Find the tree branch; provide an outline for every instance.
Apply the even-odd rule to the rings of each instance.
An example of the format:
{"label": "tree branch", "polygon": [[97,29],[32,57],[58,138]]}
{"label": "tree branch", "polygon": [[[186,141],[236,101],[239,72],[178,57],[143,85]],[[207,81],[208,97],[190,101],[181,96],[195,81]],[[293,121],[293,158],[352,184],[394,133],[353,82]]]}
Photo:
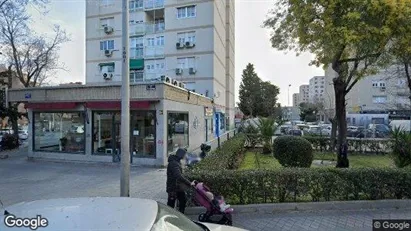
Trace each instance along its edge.
{"label": "tree branch", "polygon": [[337,62],[342,63],[352,62],[359,61],[369,58],[378,58],[383,53],[374,53],[376,54],[372,54],[361,56],[362,57],[351,58],[340,60]]}

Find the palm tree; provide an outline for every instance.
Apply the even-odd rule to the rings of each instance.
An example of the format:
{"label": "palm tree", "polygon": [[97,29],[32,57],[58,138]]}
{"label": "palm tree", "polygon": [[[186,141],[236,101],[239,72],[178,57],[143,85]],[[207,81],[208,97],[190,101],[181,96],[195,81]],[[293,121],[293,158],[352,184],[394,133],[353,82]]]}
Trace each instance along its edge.
{"label": "palm tree", "polygon": [[272,138],[276,129],[278,125],[276,125],[275,120],[271,118],[259,118],[259,121],[258,126],[261,138],[261,139],[263,142],[263,152],[264,154],[271,153],[272,151]]}

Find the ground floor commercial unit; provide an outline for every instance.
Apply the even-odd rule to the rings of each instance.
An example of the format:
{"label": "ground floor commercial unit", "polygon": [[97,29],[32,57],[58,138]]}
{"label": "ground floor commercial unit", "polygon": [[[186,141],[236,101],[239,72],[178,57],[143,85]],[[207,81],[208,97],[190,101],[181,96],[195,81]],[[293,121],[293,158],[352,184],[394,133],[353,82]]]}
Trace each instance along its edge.
{"label": "ground floor commercial unit", "polygon": [[[120,161],[121,151],[121,124],[124,119],[121,115],[121,85],[92,85],[94,86],[78,85],[77,86],[32,88],[13,90],[9,90],[9,99],[14,102],[23,102],[26,106],[30,123],[29,128],[29,157],[81,161],[114,162]],[[191,150],[195,150],[203,143],[214,139],[225,132],[225,117],[223,111],[215,109],[212,99],[203,96],[164,82],[156,82],[158,83],[130,85],[130,150],[133,164],[139,164],[157,166],[166,166],[168,155],[182,147]]]}

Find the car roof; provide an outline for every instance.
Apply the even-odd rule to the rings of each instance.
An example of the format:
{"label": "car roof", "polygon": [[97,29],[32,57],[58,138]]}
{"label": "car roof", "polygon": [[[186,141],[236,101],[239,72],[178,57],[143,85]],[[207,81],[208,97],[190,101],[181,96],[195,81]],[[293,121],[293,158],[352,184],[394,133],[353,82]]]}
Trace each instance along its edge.
{"label": "car roof", "polygon": [[[59,199],[41,200],[29,202],[24,202],[7,207],[6,209],[9,213],[14,215],[18,218],[33,218],[39,215],[48,220],[48,226],[44,228],[42,226],[41,230],[51,231],[60,230],[87,230],[91,231],[98,230],[150,230],[155,220],[158,209],[158,205],[156,201],[143,199],[122,197],[92,197],[88,198],[65,198]],[[0,224],[0,230],[7,230],[2,221]],[[3,221],[5,217],[0,215],[0,219]],[[1,215],[5,212],[1,211]]]}

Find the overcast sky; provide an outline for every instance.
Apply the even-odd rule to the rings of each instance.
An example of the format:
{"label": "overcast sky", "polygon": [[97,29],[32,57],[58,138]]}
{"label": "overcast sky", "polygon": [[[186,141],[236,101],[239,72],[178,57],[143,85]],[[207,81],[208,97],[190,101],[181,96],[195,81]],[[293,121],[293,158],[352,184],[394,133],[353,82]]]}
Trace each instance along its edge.
{"label": "overcast sky", "polygon": [[[286,105],[288,100],[287,94],[288,86],[291,83],[290,94],[290,104],[292,104],[292,93],[298,92],[298,86],[307,82],[312,76],[325,74],[323,69],[307,66],[312,56],[307,54],[296,57],[294,53],[285,54],[270,47],[269,36],[269,31],[261,27],[268,11],[273,5],[273,0],[236,0],[236,55],[235,60],[236,70],[235,74],[236,82],[236,96],[238,99],[238,87],[241,81],[241,77],[242,71],[249,62],[254,64],[257,73],[263,80],[270,81],[280,87],[281,92],[279,97],[281,105]],[[71,82],[80,81],[84,82],[85,78],[85,0],[51,0],[50,11],[46,16],[41,16],[36,8],[31,9],[31,12],[34,16],[35,22],[32,26],[41,33],[46,33],[52,29],[52,25],[56,23],[61,25],[67,32],[71,34],[71,42],[64,44],[60,52],[60,60],[64,63],[69,72],[60,71],[53,82]]]}

